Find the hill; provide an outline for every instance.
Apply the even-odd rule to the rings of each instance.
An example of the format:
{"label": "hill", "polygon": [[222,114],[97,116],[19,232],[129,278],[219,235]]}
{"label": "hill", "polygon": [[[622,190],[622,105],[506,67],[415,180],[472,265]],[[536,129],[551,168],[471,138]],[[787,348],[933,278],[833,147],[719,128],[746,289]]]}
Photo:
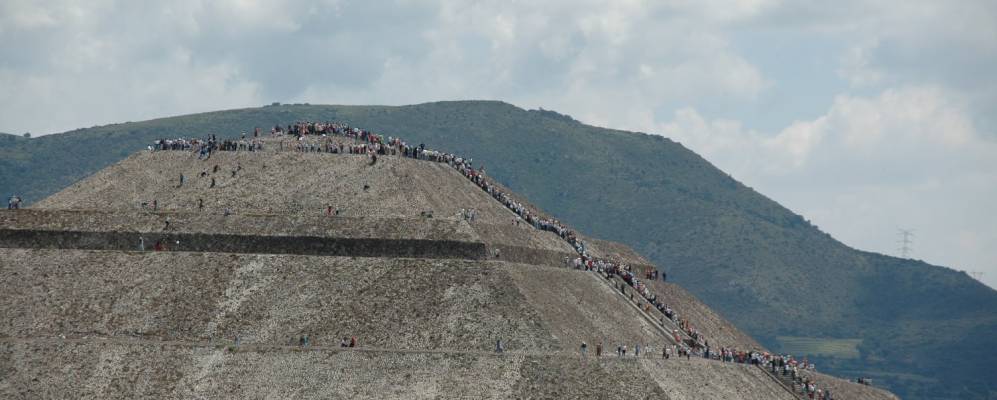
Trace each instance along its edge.
{"label": "hill", "polygon": [[472,157],[493,177],[557,217],[594,236],[628,244],[667,272],[670,280],[677,282],[771,349],[781,349],[780,337],[801,338],[790,345],[848,340],[854,343],[859,355],[831,356],[816,345],[812,357],[823,370],[846,376],[871,376],[905,398],[987,398],[993,395],[995,376],[988,366],[997,360],[993,352],[980,351],[997,345],[997,293],[962,273],[941,267],[851,249],[817,229],[805,219],[733,179],[688,149],[663,137],[588,126],[551,111],[529,111],[499,102],[442,102],[399,107],[288,105],[216,112],[104,126],[0,144],[0,187],[34,202],[148,145],[155,138],[216,134],[226,136],[303,120],[338,120]]}

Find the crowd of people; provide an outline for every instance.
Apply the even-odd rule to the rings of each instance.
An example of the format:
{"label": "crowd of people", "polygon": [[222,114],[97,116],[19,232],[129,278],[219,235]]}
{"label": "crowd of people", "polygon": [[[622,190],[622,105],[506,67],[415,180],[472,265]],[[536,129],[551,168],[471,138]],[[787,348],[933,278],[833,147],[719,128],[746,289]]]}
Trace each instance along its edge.
{"label": "crowd of people", "polygon": [[244,138],[241,140],[218,140],[215,135],[210,135],[207,139],[185,138],[161,139],[154,141],[152,145],[148,146],[148,150],[155,151],[169,150],[178,151],[191,151],[199,154],[199,159],[208,159],[214,151],[263,151],[263,141],[258,139],[248,141]]}
{"label": "crowd of people", "polygon": [[[601,273],[607,278],[618,277],[631,288],[630,299],[639,305],[640,301],[634,299],[634,292],[647,302],[645,312],[654,307],[661,315],[660,323],[664,329],[666,320],[679,327],[689,338],[685,341],[678,330],[671,330],[676,345],[665,345],[661,356],[669,359],[672,354],[689,358],[695,356],[725,362],[757,365],[792,381],[803,394],[813,399],[832,400],[829,390],[820,389],[816,382],[797,373],[799,369],[813,370],[814,366],[806,361],[799,362],[791,356],[777,355],[756,351],[748,351],[725,347],[713,351],[704,335],[688,320],[682,318],[642,281],[631,267],[622,262],[594,257],[574,231],[554,218],[547,217],[533,210],[486,178],[484,168],[475,168],[472,159],[449,153],[430,149],[425,144],[413,145],[399,138],[387,137],[341,123],[300,122],[271,128],[270,137],[279,137],[276,151],[316,152],[338,154],[362,154],[371,158],[371,164],[376,163],[377,156],[397,156],[447,164],[535,229],[554,233],[567,242],[577,253],[577,258],[565,262],[575,268]],[[209,157],[213,151],[262,151],[264,147],[259,128],[255,128],[251,139],[244,132],[239,140],[218,140],[213,134],[205,140],[182,138],[157,140],[149,150],[182,150],[196,152],[203,158]],[[644,279],[652,280],[665,279],[666,275],[655,270],[646,272]],[[477,211],[465,209],[460,212],[464,220],[473,221]],[[627,345],[618,345],[617,356],[627,356]],[[602,356],[602,343],[597,346],[596,356]],[[500,341],[496,345],[497,351],[505,351]],[[640,356],[640,346],[636,345],[634,355]],[[624,294],[627,288],[621,284],[620,289]],[[291,138],[291,142],[286,144],[284,138]],[[334,138],[347,139],[345,143]],[[331,207],[325,213],[332,214]],[[587,347],[583,342],[583,354]]]}

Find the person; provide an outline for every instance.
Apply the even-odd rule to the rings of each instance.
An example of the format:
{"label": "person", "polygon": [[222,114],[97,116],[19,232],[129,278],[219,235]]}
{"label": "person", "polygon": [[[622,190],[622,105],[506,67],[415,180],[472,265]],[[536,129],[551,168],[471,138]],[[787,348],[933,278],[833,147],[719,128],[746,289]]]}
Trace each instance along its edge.
{"label": "person", "polygon": [[199,211],[203,210],[204,206],[203,200],[204,199],[200,198],[198,200],[198,209]]}
{"label": "person", "polygon": [[141,251],[145,251],[145,244],[144,237],[140,236],[139,250]]}
{"label": "person", "polygon": [[641,350],[640,344],[636,344],[635,347],[635,354],[634,352],[635,357],[640,357],[640,348]]}
{"label": "person", "polygon": [[587,343],[583,341],[581,344],[581,352],[582,356],[585,356],[587,353]]}
{"label": "person", "polygon": [[182,172],[180,175],[179,184],[178,188],[179,187],[181,187],[184,185],[185,181],[185,176]]}
{"label": "person", "polygon": [[601,357],[602,349],[602,342],[601,342],[596,345],[596,355],[597,357]]}
{"label": "person", "polygon": [[670,357],[670,350],[668,345],[664,345],[662,351],[662,357],[665,359],[669,359]]}
{"label": "person", "polygon": [[352,336],[350,342],[349,347],[354,348],[352,347],[357,347],[357,340],[356,336]]}
{"label": "person", "polygon": [[348,347],[347,337],[343,337],[342,341],[341,339],[340,347],[344,348]]}
{"label": "person", "polygon": [[504,352],[504,348],[502,344],[501,339],[497,339],[496,341],[496,345],[495,352],[499,353],[503,353]]}

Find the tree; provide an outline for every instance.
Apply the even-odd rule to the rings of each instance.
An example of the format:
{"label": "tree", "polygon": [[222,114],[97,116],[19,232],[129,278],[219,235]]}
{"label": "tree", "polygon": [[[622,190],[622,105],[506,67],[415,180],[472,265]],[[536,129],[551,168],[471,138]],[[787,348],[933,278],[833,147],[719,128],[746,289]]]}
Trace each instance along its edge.
{"label": "tree", "polygon": [[25,138],[31,138],[31,133],[29,132],[25,132],[22,136]]}

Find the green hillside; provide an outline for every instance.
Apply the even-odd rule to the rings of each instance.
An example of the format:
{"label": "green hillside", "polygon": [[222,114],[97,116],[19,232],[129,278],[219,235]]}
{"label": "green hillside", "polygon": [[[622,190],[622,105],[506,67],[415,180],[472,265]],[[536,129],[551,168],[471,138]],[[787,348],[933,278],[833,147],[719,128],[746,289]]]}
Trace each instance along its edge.
{"label": "green hillside", "polygon": [[[961,272],[920,262],[859,251],[845,246],[786,208],[745,186],[683,146],[660,136],[591,127],[552,111],[527,111],[502,102],[438,102],[402,107],[287,105],[207,113],[90,128],[36,138],[0,137],[0,188],[5,196],[16,192],[31,203],[163,137],[218,135],[235,137],[240,132],[303,120],[338,120],[440,149],[470,156],[493,177],[587,234],[629,244],[667,271],[670,280],[680,283],[770,348],[780,349],[779,336],[790,337],[793,350],[811,348],[820,369],[846,377],[869,376],[904,398],[980,399],[997,397],[997,375],[990,366],[997,361],[997,293]],[[858,351],[829,351],[825,344],[852,343]]]}

